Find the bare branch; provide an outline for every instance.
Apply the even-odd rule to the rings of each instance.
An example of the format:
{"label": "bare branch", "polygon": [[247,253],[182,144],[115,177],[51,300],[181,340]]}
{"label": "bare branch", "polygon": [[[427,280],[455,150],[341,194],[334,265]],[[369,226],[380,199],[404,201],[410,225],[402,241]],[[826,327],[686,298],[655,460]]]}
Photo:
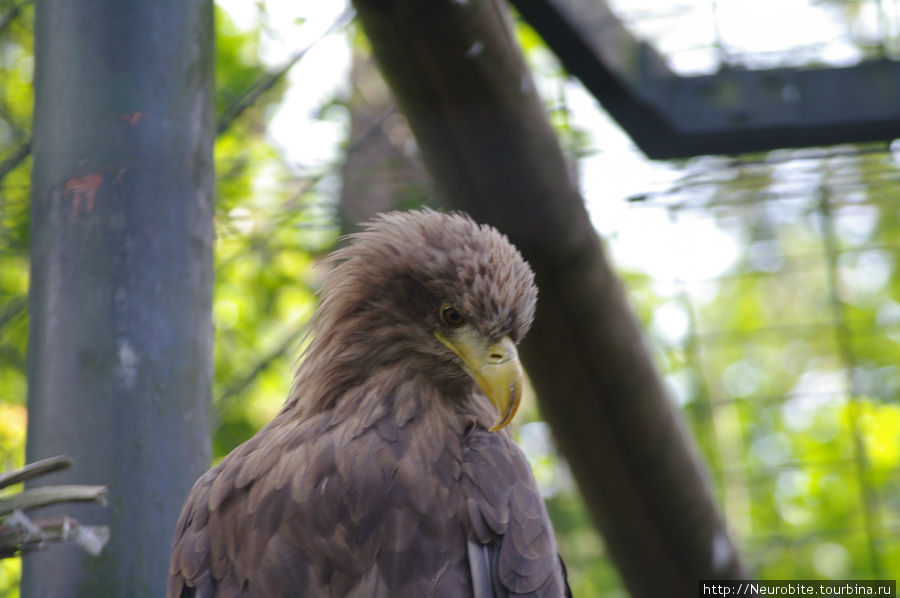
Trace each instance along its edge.
{"label": "bare branch", "polygon": [[73,463],[72,459],[64,455],[60,455],[31,463],[21,468],[8,472],[0,473],[0,489],[35,477],[71,467]]}
{"label": "bare branch", "polygon": [[99,554],[109,538],[109,528],[105,526],[83,526],[76,520],[65,516],[31,521],[22,511],[16,511],[0,525],[0,559],[18,555],[27,551],[46,548],[48,543],[55,542],[73,541],[93,555]]}
{"label": "bare branch", "polygon": [[1,163],[0,164],[0,183],[2,183],[3,179],[23,161],[31,152],[31,138],[25,142],[8,158]]}
{"label": "bare branch", "polygon": [[58,486],[48,486],[28,489],[21,492],[0,498],[0,515],[11,513],[16,510],[40,507],[63,502],[83,501],[85,502],[98,501],[105,504],[105,499],[107,492],[106,486],[60,485]]}
{"label": "bare branch", "polygon": [[18,17],[21,12],[21,9],[25,6],[32,3],[31,0],[25,0],[14,5],[1,16],[0,17],[0,34]]}
{"label": "bare branch", "polygon": [[303,322],[300,326],[296,327],[283,337],[282,342],[277,345],[270,353],[263,358],[241,378],[223,391],[216,403],[220,405],[226,404],[250,385],[257,377],[261,373],[273,362],[284,355],[291,347],[295,345],[308,329],[310,322]]}
{"label": "bare branch", "polygon": [[27,300],[23,297],[16,297],[8,302],[5,307],[0,313],[0,330],[21,313],[24,312],[27,306]]}
{"label": "bare branch", "polygon": [[355,17],[355,12],[352,8],[348,8],[318,37],[305,47],[297,52],[279,68],[273,72],[268,73],[255,82],[251,87],[241,98],[228,108],[217,126],[216,134],[220,135],[229,129],[231,125],[245,110],[253,106],[262,94],[274,87],[306,53],[316,45],[320,40],[348,24]]}

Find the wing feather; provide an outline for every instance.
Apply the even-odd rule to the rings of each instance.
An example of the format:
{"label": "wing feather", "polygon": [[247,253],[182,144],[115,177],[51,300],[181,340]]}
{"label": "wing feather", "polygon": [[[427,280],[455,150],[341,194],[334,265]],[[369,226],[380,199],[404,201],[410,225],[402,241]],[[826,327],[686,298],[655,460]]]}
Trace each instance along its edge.
{"label": "wing feather", "polygon": [[[479,565],[488,560],[489,584],[479,577],[483,574],[472,570],[475,588],[492,587],[491,598],[525,596],[561,598],[566,595],[567,587],[557,552],[550,522],[541,496],[523,454],[506,434],[475,430],[467,437],[462,466],[462,487],[466,497],[465,508],[470,536],[469,560]],[[482,544],[484,556],[473,555],[472,543]]]}
{"label": "wing feather", "polygon": [[[225,596],[272,596],[303,591],[303,596],[429,596],[452,598],[471,594],[462,512],[460,440],[436,433],[434,423],[415,413],[399,418],[389,410],[361,431],[358,422],[349,422],[346,429],[334,424],[331,416],[320,418],[318,430],[298,429],[293,436],[284,434],[277,420],[203,476],[191,492],[178,525],[172,559],[169,593],[171,598],[203,592],[214,598]],[[298,443],[296,434],[307,440]]]}
{"label": "wing feather", "polygon": [[[478,429],[451,434],[419,413],[399,418],[390,409],[363,429],[355,421],[351,432],[334,423],[334,417],[321,417],[316,430],[301,428],[289,436],[276,421],[198,480],[190,495],[176,529],[168,589],[170,598],[239,596],[254,597],[300,592],[305,596],[432,596],[444,598],[474,595],[494,598],[514,596],[563,597],[565,584],[546,510],[524,457],[507,436]],[[487,576],[478,577],[467,542],[481,550],[480,562]]]}

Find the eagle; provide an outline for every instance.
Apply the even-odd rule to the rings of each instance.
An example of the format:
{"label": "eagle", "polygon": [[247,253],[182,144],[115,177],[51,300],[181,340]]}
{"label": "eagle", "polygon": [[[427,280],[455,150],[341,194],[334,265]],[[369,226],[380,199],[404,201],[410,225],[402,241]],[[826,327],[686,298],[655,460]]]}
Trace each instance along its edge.
{"label": "eagle", "polygon": [[167,587],[168,598],[283,597],[404,597],[491,598],[515,596],[556,597],[571,596],[544,502],[524,456],[507,429],[519,405],[525,380],[516,347],[531,326],[537,298],[533,273],[517,249],[495,228],[478,224],[465,214],[425,210],[380,214],[326,260],[333,266],[323,284],[308,343],[284,407],[267,425],[198,479],[188,496],[176,526]]}

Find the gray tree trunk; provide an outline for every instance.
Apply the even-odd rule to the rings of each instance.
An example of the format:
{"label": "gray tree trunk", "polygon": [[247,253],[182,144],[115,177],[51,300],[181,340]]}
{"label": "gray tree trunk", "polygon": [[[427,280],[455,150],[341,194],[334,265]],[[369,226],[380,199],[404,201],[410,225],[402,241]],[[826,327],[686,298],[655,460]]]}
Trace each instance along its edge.
{"label": "gray tree trunk", "polygon": [[358,15],[384,73],[417,138],[421,152],[446,205],[468,211],[476,220],[491,223],[507,234],[533,266],[540,292],[536,321],[522,348],[523,359],[539,397],[541,408],[574,475],[626,585],[633,596],[695,597],[699,579],[745,578],[747,574],[714,501],[703,464],[686,432],[682,418],[669,401],[640,329],[594,231],[511,30],[509,15],[501,0],[472,0],[436,3],[413,0],[354,0]]}
{"label": "gray tree trunk", "polygon": [[164,595],[168,557],[174,525],[183,500],[194,480],[209,464],[208,416],[212,363],[211,294],[212,289],[213,131],[213,21],[211,0],[149,1],[137,0],[40,0],[36,1],[34,153],[32,200],[27,460],[65,453],[75,460],[72,470],[47,477],[46,483],[102,484],[109,487],[109,506],[66,506],[63,510],[83,523],[110,525],[112,539],[98,558],[75,547],[53,548],[25,557],[22,591],[23,597],[147,597]]}

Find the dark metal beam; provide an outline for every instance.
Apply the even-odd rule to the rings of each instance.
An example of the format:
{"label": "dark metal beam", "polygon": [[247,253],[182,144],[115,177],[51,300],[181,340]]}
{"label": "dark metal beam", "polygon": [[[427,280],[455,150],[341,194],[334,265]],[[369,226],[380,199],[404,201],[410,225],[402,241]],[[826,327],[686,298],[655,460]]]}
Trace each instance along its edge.
{"label": "dark metal beam", "polygon": [[537,30],[564,65],[594,95],[649,158],[677,158],[705,154],[731,154],[772,149],[889,140],[900,136],[900,63],[889,60],[872,60],[844,68],[785,68],[761,70],[724,69],[713,75],[684,77],[674,74],[655,50],[632,35],[601,0],[511,0],[525,19]]}

